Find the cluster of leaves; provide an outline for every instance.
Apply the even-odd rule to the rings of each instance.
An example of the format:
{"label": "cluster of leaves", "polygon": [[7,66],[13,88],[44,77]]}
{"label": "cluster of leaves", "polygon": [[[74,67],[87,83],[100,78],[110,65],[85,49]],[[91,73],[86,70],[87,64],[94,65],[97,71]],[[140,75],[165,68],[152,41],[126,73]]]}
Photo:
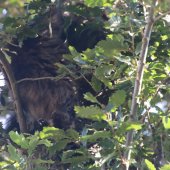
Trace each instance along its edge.
{"label": "cluster of leaves", "polygon": [[[137,68],[137,61],[139,57],[142,41],[142,31],[145,25],[145,21],[144,6],[135,0],[121,1],[114,8],[112,0],[86,0],[82,3],[89,7],[89,13],[83,12],[82,8],[74,5],[78,0],[75,2],[68,2],[67,10],[71,12],[86,18],[92,15],[97,21],[98,16],[93,13],[104,8],[110,20],[103,21],[104,28],[108,30],[105,40],[100,41],[93,49],[87,49],[82,52],[77,52],[74,47],[70,46],[70,54],[63,56],[71,62],[79,66],[79,75],[84,75],[89,74],[93,77],[88,82],[97,95],[90,92],[84,93],[84,99],[93,104],[86,106],[76,106],[75,111],[78,117],[90,120],[90,124],[85,125],[81,133],[71,129],[65,131],[51,127],[45,128],[41,132],[37,132],[33,135],[26,136],[15,132],[9,132],[11,142],[2,146],[1,153],[6,155],[0,165],[2,169],[42,169],[54,168],[62,166],[66,169],[70,166],[70,169],[119,169],[123,167],[124,161],[122,157],[125,150],[132,149],[131,167],[153,170],[162,165],[161,170],[170,169],[169,161],[170,157],[169,131],[170,127],[169,108],[170,88],[169,84],[170,64],[170,32],[168,26],[168,21],[162,19],[155,23],[152,33],[143,81],[142,92],[140,97],[140,102],[136,117],[136,121],[129,121],[129,116],[132,92]],[[29,6],[31,14],[27,15],[22,18],[7,18],[4,23],[5,25],[5,33],[16,35],[20,34],[22,38],[34,35],[40,28],[35,29],[32,33],[26,31],[26,24],[30,19],[34,18],[38,15],[52,3],[44,0],[42,4],[41,1],[31,1]],[[131,130],[135,131],[133,144],[125,149],[126,133]],[[66,70],[74,75],[78,75],[70,64]],[[157,9],[157,15],[167,9],[162,4]],[[97,98],[105,95],[106,91],[108,91],[106,102]],[[90,25],[88,29],[92,27],[95,25]],[[43,153],[39,151],[44,149]],[[165,103],[164,108],[161,107]]]}

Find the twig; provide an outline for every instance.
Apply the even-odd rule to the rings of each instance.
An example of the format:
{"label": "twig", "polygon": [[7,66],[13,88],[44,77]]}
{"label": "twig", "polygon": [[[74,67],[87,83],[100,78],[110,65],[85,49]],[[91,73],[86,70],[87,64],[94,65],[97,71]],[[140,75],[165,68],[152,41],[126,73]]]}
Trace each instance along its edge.
{"label": "twig", "polygon": [[[154,22],[154,11],[158,1],[157,0],[153,0],[152,6],[150,8],[149,14],[145,28],[144,35],[142,41],[142,45],[140,53],[140,57],[138,63],[137,74],[136,76],[134,89],[132,99],[132,103],[130,113],[130,119],[131,121],[135,121],[135,118],[137,114],[137,109],[139,102],[139,96],[141,92],[142,81],[143,79],[144,68],[146,61],[146,57],[147,55],[149,42],[152,29]],[[127,134],[125,147],[128,148],[132,145],[133,140],[133,136],[134,132],[132,131],[128,132]],[[129,168],[129,161],[131,158],[131,149],[126,150],[124,154],[124,159],[126,163],[126,170],[130,169]]]}
{"label": "twig", "polygon": [[27,81],[32,81],[45,80],[57,80],[57,81],[62,79],[63,78],[65,77],[63,76],[52,77],[48,76],[50,77],[43,77],[31,78],[27,78],[21,79],[17,81],[16,80],[16,84],[17,84]]}
{"label": "twig", "polygon": [[27,129],[25,120],[23,112],[21,106],[20,99],[18,93],[17,86],[15,82],[16,82],[10,66],[9,63],[6,58],[7,55],[3,49],[1,49],[0,60],[2,65],[5,72],[5,76],[6,74],[9,81],[9,84],[12,92],[12,96],[14,100],[17,118],[19,125],[21,133],[22,132],[27,132]]}
{"label": "twig", "polygon": [[155,17],[155,21],[156,21],[164,17],[169,14],[170,14],[170,11],[166,11],[166,12],[159,15],[160,16]]}

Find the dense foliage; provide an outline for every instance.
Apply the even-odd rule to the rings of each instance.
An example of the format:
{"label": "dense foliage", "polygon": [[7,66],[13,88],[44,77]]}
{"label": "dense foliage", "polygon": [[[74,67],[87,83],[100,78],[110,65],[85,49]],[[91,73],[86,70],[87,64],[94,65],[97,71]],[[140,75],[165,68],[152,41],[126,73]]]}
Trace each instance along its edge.
{"label": "dense foliage", "polygon": [[[170,4],[168,0],[160,1],[154,8],[154,17],[156,17],[152,30],[144,71],[143,81],[140,96],[135,96],[138,100],[138,107],[136,113],[132,119],[130,116],[132,101],[132,95],[136,78],[138,63],[142,52],[142,40],[147,19],[150,14],[148,12],[154,1],[118,0],[82,0],[69,1],[65,0],[64,9],[69,14],[82,17],[80,22],[87,22],[86,26],[72,24],[72,20],[67,16],[65,20],[64,28],[69,46],[70,53],[62,56],[70,62],[66,65],[56,64],[59,69],[58,73],[64,76],[69,74],[76,80],[83,78],[88,84],[90,88],[85,90],[84,101],[81,106],[75,106],[76,116],[83,119],[85,121],[83,129],[72,129],[64,130],[52,127],[45,127],[42,131],[38,131],[33,135],[20,133],[12,131],[7,134],[2,131],[0,138],[0,169],[12,170],[17,169],[37,170],[56,169],[71,169],[76,170],[100,169],[104,170],[127,169],[127,161],[130,165],[129,169],[146,169],[153,170],[157,169],[166,170],[170,169],[170,145],[169,141],[170,137],[170,116],[170,31],[169,27],[170,21],[167,14],[170,13]],[[1,48],[5,49],[7,43],[17,37],[20,41],[22,46],[22,41],[28,37],[34,38],[41,30],[41,19],[39,18],[50,5],[58,2],[43,0],[35,0],[25,3],[18,0],[1,2],[1,22],[4,26],[1,30]],[[6,85],[1,89],[1,112],[4,116],[11,108],[11,104],[7,102],[8,96]],[[133,138],[129,145],[126,145],[127,137],[127,133],[133,131]],[[96,35],[99,35],[102,29],[101,40],[95,46]],[[130,157],[126,160],[124,156],[127,151],[131,151]],[[73,41],[72,36],[80,38],[82,42]],[[97,28],[101,28],[100,32],[95,32]],[[6,55],[6,57],[10,63],[10,56]],[[38,24],[33,23],[31,28],[28,24],[34,22]],[[83,47],[84,42],[89,45]],[[4,9],[8,11],[4,15]],[[4,55],[7,53],[2,50]]]}

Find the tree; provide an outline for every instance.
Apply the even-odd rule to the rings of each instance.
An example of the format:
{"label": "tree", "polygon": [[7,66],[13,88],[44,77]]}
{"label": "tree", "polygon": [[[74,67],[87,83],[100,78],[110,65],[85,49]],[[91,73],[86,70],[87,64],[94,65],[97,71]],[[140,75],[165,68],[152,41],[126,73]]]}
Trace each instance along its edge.
{"label": "tree", "polygon": [[[170,13],[169,5],[169,1],[159,1],[155,0],[145,1],[100,0],[94,1],[90,0],[78,1],[41,1],[37,0],[26,3],[26,13],[21,7],[21,13],[12,10],[7,14],[9,15],[1,18],[3,24],[1,49],[2,53],[0,58],[3,73],[8,76],[11,86],[12,91],[16,104],[16,112],[21,132],[25,132],[25,123],[21,99],[17,92],[16,76],[11,70],[10,57],[13,61],[14,56],[6,50],[12,51],[9,42],[13,43],[16,39],[20,42],[21,50],[31,48],[38,57],[40,51],[36,51],[37,36],[46,38],[39,38],[37,42],[41,41],[45,44],[43,53],[55,55],[56,51],[55,46],[56,42],[50,41],[48,37],[53,37],[58,41],[58,36],[55,31],[62,30],[61,39],[67,41],[69,52],[64,52],[63,56],[57,60],[50,58],[50,62],[56,62],[57,70],[57,75],[52,77],[56,79],[67,76],[71,76],[79,87],[80,103],[74,105],[74,110],[76,114],[75,121],[80,123],[74,128],[63,128],[45,127],[40,131],[36,131],[33,135],[13,131],[9,132],[9,137],[4,133],[2,134],[1,155],[2,162],[0,164],[1,169],[97,169],[147,169],[151,170],[158,169],[170,169],[169,160],[169,131],[170,125],[169,110],[169,101],[170,91],[169,87],[170,61],[169,49],[170,37],[168,14]],[[64,20],[59,28],[53,22],[53,15],[46,15],[53,5],[61,5],[60,8],[64,14]],[[1,109],[6,113],[8,110],[8,104],[3,104],[8,95],[6,88],[3,87],[1,103],[2,103]],[[25,56],[23,66],[29,60]],[[31,39],[32,44],[24,43]],[[21,56],[17,63],[22,60],[24,56]],[[33,79],[28,81],[34,82],[38,80]],[[17,16],[11,17],[13,12]],[[22,13],[23,17],[17,17]],[[65,60],[61,63],[59,59]],[[4,4],[1,9],[5,9]],[[43,30],[48,30],[48,34]],[[51,51],[47,50],[50,46]],[[60,41],[58,42],[64,44],[64,42]],[[163,102],[165,105],[162,109]]]}

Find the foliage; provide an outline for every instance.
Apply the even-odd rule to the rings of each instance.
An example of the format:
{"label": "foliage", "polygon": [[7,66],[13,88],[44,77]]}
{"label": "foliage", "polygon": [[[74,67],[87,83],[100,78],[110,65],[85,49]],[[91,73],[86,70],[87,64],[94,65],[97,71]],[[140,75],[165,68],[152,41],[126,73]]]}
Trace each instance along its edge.
{"label": "foliage", "polygon": [[[64,130],[51,127],[47,127],[33,135],[23,134],[19,134],[13,131],[9,133],[9,141],[4,133],[2,137],[0,156],[0,168],[8,170],[21,169],[54,169],[62,167],[76,170],[119,169],[124,168],[125,161],[123,157],[124,150],[132,150],[132,155],[130,160],[130,168],[154,170],[161,166],[160,170],[166,170],[170,169],[169,160],[170,162],[170,146],[169,142],[170,116],[169,101],[170,95],[170,38],[169,21],[164,18],[160,18],[154,25],[152,32],[144,73],[142,89],[139,97],[140,101],[135,119],[131,122],[129,114],[132,101],[131,101],[138,61],[141,49],[143,30],[145,26],[145,19],[146,15],[144,9],[151,5],[151,1],[142,1],[143,3],[133,0],[124,1],[104,0],[84,0],[83,4],[86,7],[75,5],[81,1],[77,0],[67,2],[65,7],[68,11],[86,19],[91,18],[95,21],[86,28],[81,28],[76,36],[90,28],[92,30],[99,25],[102,25],[106,31],[106,39],[99,41],[95,47],[80,51],[70,43],[70,54],[64,55],[64,58],[69,60],[70,64],[66,67],[59,64],[59,73],[66,74],[71,74],[74,78],[78,79],[80,75],[85,77],[89,73],[93,78],[87,80],[93,92],[90,91],[84,94],[84,99],[91,105],[75,106],[75,110],[77,117],[82,119],[87,122],[81,131],[73,129]],[[27,5],[28,13],[22,16],[24,9],[20,6],[21,9],[18,15],[12,16],[16,11],[10,6],[13,4],[20,4],[20,1],[11,1],[2,3],[2,7],[8,6],[14,10],[5,17],[1,17],[3,26],[1,47],[4,47],[6,42],[17,36],[21,41],[28,37],[34,37],[40,31],[41,25],[37,24],[37,26],[30,29],[26,24],[34,20],[36,20],[38,16],[43,14],[43,11],[51,5],[52,1],[30,1]],[[168,11],[167,7],[170,2],[165,0],[156,6],[155,16],[159,16]],[[128,148],[125,147],[126,140],[126,133],[132,130],[134,131],[134,139]],[[101,14],[104,10],[109,19],[105,20],[101,20],[96,13]],[[66,21],[64,30],[69,28],[70,21]],[[7,98],[8,94],[3,92],[2,98]],[[89,13],[84,12],[87,6]],[[74,69],[77,65],[80,69],[78,70]],[[161,107],[165,102],[165,107]],[[107,96],[108,98],[102,97]]]}

